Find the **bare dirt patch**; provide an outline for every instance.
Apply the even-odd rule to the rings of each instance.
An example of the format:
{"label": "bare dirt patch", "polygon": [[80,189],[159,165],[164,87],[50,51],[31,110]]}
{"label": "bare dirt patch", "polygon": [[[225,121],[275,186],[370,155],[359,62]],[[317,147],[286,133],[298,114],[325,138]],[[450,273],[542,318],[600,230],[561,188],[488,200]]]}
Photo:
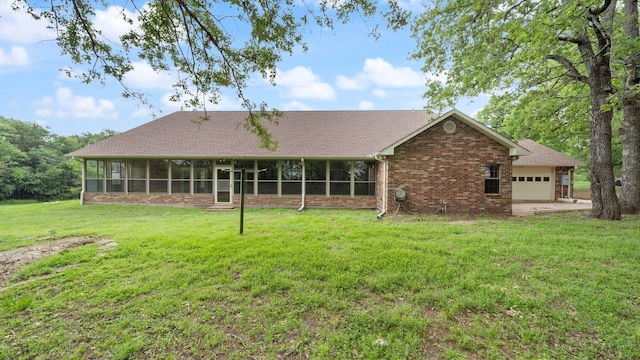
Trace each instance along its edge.
{"label": "bare dirt patch", "polygon": [[[63,250],[96,243],[100,245],[100,249],[105,251],[114,247],[118,244],[110,239],[78,237],[73,237],[60,240],[50,240],[46,242],[0,252],[0,292],[5,290],[9,282],[17,271],[21,268],[36,261],[41,258],[51,256],[58,253]],[[74,265],[70,265],[58,270],[68,269]],[[103,256],[105,252],[101,252],[97,256]]]}

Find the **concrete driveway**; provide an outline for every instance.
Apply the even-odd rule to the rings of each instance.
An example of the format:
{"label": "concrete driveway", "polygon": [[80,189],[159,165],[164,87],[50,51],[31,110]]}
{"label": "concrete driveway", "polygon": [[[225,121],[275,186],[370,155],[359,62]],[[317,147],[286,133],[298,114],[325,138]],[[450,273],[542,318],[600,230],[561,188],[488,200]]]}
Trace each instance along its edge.
{"label": "concrete driveway", "polygon": [[590,211],[592,207],[591,200],[565,200],[567,201],[545,202],[541,202],[537,203],[533,202],[513,203],[512,208],[512,212],[513,216],[526,216],[550,213],[564,212],[581,211]]}

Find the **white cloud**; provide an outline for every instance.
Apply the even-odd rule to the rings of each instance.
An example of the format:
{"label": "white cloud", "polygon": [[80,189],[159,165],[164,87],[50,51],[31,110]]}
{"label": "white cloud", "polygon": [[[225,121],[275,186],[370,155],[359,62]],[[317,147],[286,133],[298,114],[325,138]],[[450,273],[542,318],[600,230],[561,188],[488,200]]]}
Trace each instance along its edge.
{"label": "white cloud", "polygon": [[284,87],[288,89],[288,96],[297,99],[332,100],[335,99],[336,94],[334,89],[327,83],[321,81],[320,77],[314,74],[308,67],[298,66],[290,70],[286,71],[277,70],[277,74],[274,82],[279,86]]}
{"label": "white cloud", "polygon": [[[120,6],[111,6],[105,10],[96,10],[94,19],[93,20],[96,28],[100,30],[105,38],[113,42],[120,43],[120,37],[135,28],[138,28],[138,21],[136,17],[134,17],[134,13]],[[125,18],[133,20],[133,24],[126,21]]]}
{"label": "white cloud", "polygon": [[281,107],[282,110],[291,111],[295,110],[306,111],[313,110],[313,108],[301,102],[295,100],[285,104]]}
{"label": "white cloud", "polygon": [[52,29],[47,29],[48,22],[46,19],[36,20],[22,8],[17,11],[12,9],[12,2],[8,1],[0,1],[0,39],[13,44],[30,44],[45,40],[50,40],[55,38],[55,34]]}
{"label": "white cloud", "polygon": [[362,70],[353,77],[338,76],[336,82],[337,88],[348,90],[360,90],[372,85],[382,88],[403,88],[424,86],[426,77],[422,74],[408,67],[395,67],[380,57],[375,59],[366,59]]}
{"label": "white cloud", "polygon": [[362,72],[363,76],[374,84],[381,87],[417,87],[425,85],[424,76],[408,67],[395,67],[381,58],[377,58],[375,59],[369,59],[365,60],[365,64]]}
{"label": "white cloud", "polygon": [[89,118],[112,119],[118,116],[114,103],[109,100],[103,99],[96,99],[91,96],[84,96],[74,95],[71,89],[67,87],[58,88],[54,97],[47,96],[43,98],[35,104],[36,109],[35,114],[42,117],[69,118]]}
{"label": "white cloud", "polygon": [[0,48],[0,68],[5,67],[22,66],[26,66],[30,63],[30,59],[28,54],[25,48],[21,46],[12,46],[10,52],[6,53],[4,49]]}
{"label": "white cloud", "polygon": [[367,87],[367,82],[362,79],[358,77],[350,78],[345,76],[339,75],[336,78],[336,85],[339,89],[348,90],[361,90]]}
{"label": "white cloud", "polygon": [[379,98],[384,98],[389,96],[389,95],[385,90],[379,89],[374,89],[372,93],[373,93],[373,95]]}
{"label": "white cloud", "polygon": [[371,110],[375,108],[375,104],[373,102],[369,101],[360,101],[359,105],[359,109],[362,110]]}
{"label": "white cloud", "polygon": [[140,61],[140,62],[133,62],[134,69],[126,74],[124,81],[126,84],[137,89],[171,89],[173,84],[178,80],[173,75],[168,72],[155,72],[148,63]]}

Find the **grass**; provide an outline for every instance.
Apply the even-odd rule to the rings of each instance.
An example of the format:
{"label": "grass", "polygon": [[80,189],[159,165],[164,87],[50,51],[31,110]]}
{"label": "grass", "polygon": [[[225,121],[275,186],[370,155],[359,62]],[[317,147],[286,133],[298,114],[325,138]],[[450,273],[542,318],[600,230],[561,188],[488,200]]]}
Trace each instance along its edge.
{"label": "grass", "polygon": [[[479,358],[636,358],[640,342],[640,216],[629,216],[619,223],[588,219],[584,213],[562,214],[505,220],[487,218],[476,221],[442,221],[442,217],[396,217],[378,221],[372,211],[306,211],[249,209],[245,215],[245,236],[238,236],[238,212],[208,213],[198,209],[103,205],[79,206],[76,201],[47,204],[0,205],[0,251],[59,239],[75,236],[112,238],[119,245],[100,257],[97,243],[70,249],[22,268],[13,278],[14,285],[0,293],[0,359],[91,358],[131,359],[136,358],[314,358],[318,359]],[[82,264],[56,273],[54,268],[71,264]]]}

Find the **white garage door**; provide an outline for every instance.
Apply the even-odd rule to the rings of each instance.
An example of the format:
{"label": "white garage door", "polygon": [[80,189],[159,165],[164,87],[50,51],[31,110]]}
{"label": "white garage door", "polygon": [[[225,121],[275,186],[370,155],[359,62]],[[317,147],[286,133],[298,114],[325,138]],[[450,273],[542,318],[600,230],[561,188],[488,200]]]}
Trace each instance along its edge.
{"label": "white garage door", "polygon": [[551,201],[555,200],[554,187],[555,181],[553,167],[513,167],[512,190],[512,198],[515,200],[540,200]]}

